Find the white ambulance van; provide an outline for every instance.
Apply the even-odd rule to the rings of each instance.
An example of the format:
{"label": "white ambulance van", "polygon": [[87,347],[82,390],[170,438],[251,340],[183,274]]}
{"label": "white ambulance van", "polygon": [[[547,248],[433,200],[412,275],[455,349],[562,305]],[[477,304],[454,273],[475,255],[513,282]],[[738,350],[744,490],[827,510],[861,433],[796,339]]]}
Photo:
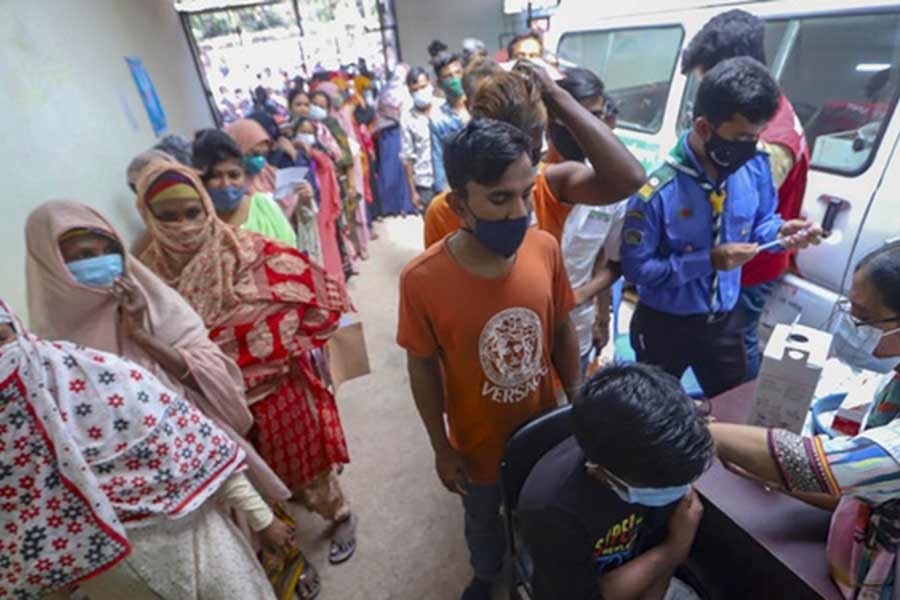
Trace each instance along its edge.
{"label": "white ambulance van", "polygon": [[[802,216],[830,226],[831,234],[822,244],[797,254],[798,273],[787,275],[767,307],[762,326],[770,329],[777,323],[796,321],[820,329],[830,329],[836,302],[849,287],[854,266],[866,253],[900,236],[900,158],[895,154],[900,134],[900,117],[895,109],[900,91],[900,3],[847,0],[802,0],[730,3],[617,16],[609,16],[608,3],[565,0],[552,18],[547,48],[555,48],[562,65],[576,64],[597,72],[620,107],[617,133],[649,171],[660,164],[690,121],[691,104],[699,81],[681,74],[681,50],[713,15],[738,7],[766,20],[766,50],[768,66],[799,114],[811,152],[811,165]],[[895,365],[843,352],[841,358],[852,364],[884,371]]]}

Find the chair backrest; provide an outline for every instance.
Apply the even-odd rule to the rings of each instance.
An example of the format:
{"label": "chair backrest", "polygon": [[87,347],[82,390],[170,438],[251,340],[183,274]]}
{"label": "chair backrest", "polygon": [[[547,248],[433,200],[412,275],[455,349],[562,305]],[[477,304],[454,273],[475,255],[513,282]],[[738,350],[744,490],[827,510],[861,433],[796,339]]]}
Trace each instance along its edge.
{"label": "chair backrest", "polygon": [[505,505],[508,511],[515,509],[521,490],[534,466],[545,454],[572,434],[573,430],[571,419],[571,405],[566,405],[536,417],[521,426],[510,437],[506,445],[500,468],[501,487]]}

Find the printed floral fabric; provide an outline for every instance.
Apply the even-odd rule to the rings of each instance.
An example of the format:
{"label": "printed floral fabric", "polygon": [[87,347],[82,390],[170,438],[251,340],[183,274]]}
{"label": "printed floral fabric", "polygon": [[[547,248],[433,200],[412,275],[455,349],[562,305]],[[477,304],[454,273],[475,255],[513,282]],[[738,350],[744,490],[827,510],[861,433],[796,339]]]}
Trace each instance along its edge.
{"label": "printed floral fabric", "polygon": [[136,363],[66,342],[49,343],[30,335],[0,301],[0,322],[13,323],[19,339],[0,347],[0,598],[34,598],[106,571],[131,551],[124,530],[186,516],[201,506],[244,461],[243,450],[207,418]]}

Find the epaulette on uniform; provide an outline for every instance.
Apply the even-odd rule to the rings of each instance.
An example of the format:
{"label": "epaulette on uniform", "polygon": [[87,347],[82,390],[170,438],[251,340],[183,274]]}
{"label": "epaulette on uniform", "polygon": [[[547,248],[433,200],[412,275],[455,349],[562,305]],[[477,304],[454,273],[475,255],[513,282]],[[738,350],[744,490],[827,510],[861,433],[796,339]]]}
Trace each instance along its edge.
{"label": "epaulette on uniform", "polygon": [[657,192],[674,179],[676,174],[677,170],[666,162],[652,172],[650,176],[642,187],[638,190],[637,195],[646,202],[651,200]]}

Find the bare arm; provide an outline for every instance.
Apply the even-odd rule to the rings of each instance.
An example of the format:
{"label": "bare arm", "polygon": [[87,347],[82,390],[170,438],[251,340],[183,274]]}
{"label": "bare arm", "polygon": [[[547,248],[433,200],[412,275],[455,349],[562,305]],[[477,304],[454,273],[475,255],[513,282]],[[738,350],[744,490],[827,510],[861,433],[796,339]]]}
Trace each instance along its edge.
{"label": "bare arm", "polygon": [[415,207],[421,211],[421,201],[416,186],[414,169],[412,163],[409,161],[403,161],[405,174],[406,174],[407,181],[409,188],[412,201]]}
{"label": "bare arm", "polygon": [[568,202],[601,205],[614,203],[624,199],[636,192],[645,181],[646,175],[643,167],[606,124],[592,114],[568,93],[555,83],[543,69],[531,66],[533,76],[540,82],[543,98],[551,118],[559,119],[573,134],[592,166],[570,161],[561,164],[548,166],[546,175],[551,188],[558,199]]}
{"label": "bare arm", "polygon": [[577,391],[581,384],[581,375],[580,360],[577,336],[571,319],[568,315],[557,327],[554,336],[554,343],[551,358],[570,402],[574,400]]}
{"label": "bare arm", "polygon": [[723,462],[737,465],[759,479],[777,486],[781,485],[781,474],[769,450],[766,428],[715,422],[709,425],[709,429],[715,441],[718,455]]}
{"label": "bare arm", "polygon": [[703,505],[697,494],[692,488],[675,508],[669,519],[668,535],[662,543],[648,550],[624,565],[602,576],[600,582],[604,600],[643,600],[647,599],[662,600],[674,571],[689,555],[703,512]]}
{"label": "bare arm", "polygon": [[412,393],[421,419],[426,429],[430,442],[435,454],[436,466],[439,478],[448,490],[455,493],[464,494],[467,480],[464,460],[449,442],[444,422],[444,395],[443,380],[438,355],[423,357],[407,352],[407,363]]}
{"label": "bare arm", "polygon": [[576,305],[580,305],[594,298],[600,299],[600,292],[609,289],[620,275],[619,263],[612,262],[606,260],[604,251],[600,251],[595,262],[591,279],[583,285],[573,290],[574,292]]}

